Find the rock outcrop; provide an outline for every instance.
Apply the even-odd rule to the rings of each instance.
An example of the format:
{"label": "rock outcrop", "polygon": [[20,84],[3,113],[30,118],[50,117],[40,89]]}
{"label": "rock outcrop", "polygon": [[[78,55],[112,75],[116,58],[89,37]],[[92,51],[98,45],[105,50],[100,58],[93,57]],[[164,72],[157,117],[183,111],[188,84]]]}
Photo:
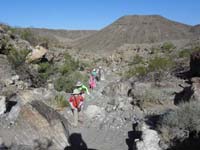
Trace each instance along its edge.
{"label": "rock outcrop", "polygon": [[41,46],[37,46],[32,50],[31,54],[30,52],[26,59],[26,62],[30,63],[37,60],[42,59],[42,57],[46,54],[48,50],[45,48]]}
{"label": "rock outcrop", "polygon": [[193,52],[191,55],[190,60],[190,71],[193,77],[194,76],[200,76],[200,52],[199,51],[195,51],[197,52]]}
{"label": "rock outcrop", "polygon": [[28,103],[21,108],[19,115],[16,121],[12,124],[6,124],[5,120],[4,124],[0,124],[0,136],[5,144],[9,147],[9,146],[13,144],[18,145],[26,145],[31,147],[33,148],[33,150],[36,145],[36,143],[39,143],[45,140],[50,142],[49,143],[46,148],[47,150],[48,148],[57,150],[64,149],[67,145],[68,147],[68,138],[69,134],[68,127],[68,121],[58,113],[54,110],[43,103],[39,101],[33,101],[30,103]]}
{"label": "rock outcrop", "polygon": [[2,115],[6,110],[6,98],[4,96],[0,96],[0,115]]}
{"label": "rock outcrop", "polygon": [[145,124],[145,123],[141,125],[141,129],[140,129],[142,133],[142,137],[140,138],[143,140],[136,140],[136,144],[137,150],[161,150],[161,149],[159,145],[160,139],[157,132],[156,131],[151,129]]}

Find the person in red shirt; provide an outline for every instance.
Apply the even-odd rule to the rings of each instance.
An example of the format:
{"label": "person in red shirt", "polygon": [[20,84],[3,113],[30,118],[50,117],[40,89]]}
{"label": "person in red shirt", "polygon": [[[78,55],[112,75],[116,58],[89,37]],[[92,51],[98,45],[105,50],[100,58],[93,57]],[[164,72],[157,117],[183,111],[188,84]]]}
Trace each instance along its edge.
{"label": "person in red shirt", "polygon": [[70,98],[69,99],[69,103],[71,107],[73,113],[74,119],[74,126],[77,126],[78,125],[79,113],[81,110],[83,106],[83,104],[84,98],[80,95],[80,91],[78,89],[74,89],[74,90]]}

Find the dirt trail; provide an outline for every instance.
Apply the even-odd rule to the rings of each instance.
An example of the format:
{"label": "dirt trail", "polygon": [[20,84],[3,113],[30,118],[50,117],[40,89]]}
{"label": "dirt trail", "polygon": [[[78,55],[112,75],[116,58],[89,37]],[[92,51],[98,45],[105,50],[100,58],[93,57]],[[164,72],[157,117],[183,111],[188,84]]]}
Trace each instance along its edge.
{"label": "dirt trail", "polygon": [[[88,149],[105,150],[109,150],[113,149],[118,150],[127,150],[128,148],[128,144],[127,146],[126,140],[128,140],[128,132],[132,130],[132,124],[130,123],[123,126],[125,127],[119,128],[113,128],[112,125],[108,126],[104,123],[99,121],[100,120],[88,120],[84,115],[83,123],[80,123],[78,127],[70,127],[70,132],[72,140],[83,141],[87,145]],[[119,79],[118,76],[115,75],[111,72],[107,72],[106,76],[106,80],[97,83],[97,86],[91,93],[87,98],[85,104],[85,109],[90,105],[95,105],[99,107],[105,107],[106,100],[110,98],[105,96],[101,93],[104,88],[105,87],[110,83]],[[70,114],[72,121],[72,116],[70,111],[68,111],[68,117]],[[75,135],[77,136],[72,136]]]}

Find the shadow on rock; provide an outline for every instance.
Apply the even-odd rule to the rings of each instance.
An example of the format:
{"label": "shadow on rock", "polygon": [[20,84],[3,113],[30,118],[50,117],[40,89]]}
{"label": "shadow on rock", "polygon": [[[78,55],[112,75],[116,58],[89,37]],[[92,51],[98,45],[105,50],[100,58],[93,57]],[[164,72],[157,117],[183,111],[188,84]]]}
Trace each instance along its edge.
{"label": "shadow on rock", "polygon": [[177,105],[182,102],[188,102],[191,98],[194,92],[191,87],[192,86],[187,86],[189,87],[183,87],[183,90],[181,92],[177,93],[175,92],[174,104]]}
{"label": "shadow on rock", "polygon": [[172,147],[167,149],[168,150],[199,150],[200,148],[200,139],[199,137],[195,137],[191,136],[190,137],[180,142],[181,141],[174,141],[174,145],[176,145]]}
{"label": "shadow on rock", "polygon": [[137,131],[137,129],[138,123],[134,123],[136,124],[133,124],[132,129],[133,127],[133,131],[129,131],[128,134],[128,139],[126,139],[126,143],[128,146],[128,150],[136,150],[137,149],[136,146],[135,140],[137,139],[141,140],[142,132],[141,131]]}
{"label": "shadow on rock", "polygon": [[151,128],[149,129],[156,129],[159,122],[162,116],[163,115],[153,115],[151,116],[147,116],[146,119],[145,123]]}
{"label": "shadow on rock", "polygon": [[69,142],[70,146],[68,146],[64,149],[67,150],[97,150],[95,149],[89,149],[86,144],[82,138],[81,134],[79,133],[74,133],[72,134],[71,134],[69,138]]}

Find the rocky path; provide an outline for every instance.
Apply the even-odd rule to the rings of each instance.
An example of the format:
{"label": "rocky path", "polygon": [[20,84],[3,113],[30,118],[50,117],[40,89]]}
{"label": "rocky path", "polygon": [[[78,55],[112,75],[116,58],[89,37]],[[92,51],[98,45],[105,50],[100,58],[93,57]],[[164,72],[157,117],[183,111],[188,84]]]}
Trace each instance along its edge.
{"label": "rocky path", "polygon": [[[75,128],[71,126],[70,133],[73,140],[81,139],[82,140],[86,143],[88,148],[90,149],[105,150],[109,150],[113,149],[118,150],[127,150],[128,148],[126,141],[128,138],[128,132],[132,130],[132,123],[130,122],[125,125],[121,127],[119,127],[115,126],[115,122],[114,121],[112,122],[113,117],[117,120],[119,116],[115,116],[115,115],[111,118],[109,118],[109,113],[105,111],[105,106],[106,108],[107,101],[109,101],[109,97],[106,96],[102,94],[103,89],[110,83],[119,79],[117,76],[110,72],[106,76],[106,80],[97,83],[97,88],[90,92],[92,93],[87,97],[85,104],[84,112],[87,113],[87,108],[92,105],[102,109],[104,111],[100,112],[99,117],[89,118],[84,114],[84,119],[82,118],[83,122],[79,124],[79,126]],[[68,116],[72,117],[70,111],[68,111]],[[111,121],[107,121],[105,120],[110,120]]]}

